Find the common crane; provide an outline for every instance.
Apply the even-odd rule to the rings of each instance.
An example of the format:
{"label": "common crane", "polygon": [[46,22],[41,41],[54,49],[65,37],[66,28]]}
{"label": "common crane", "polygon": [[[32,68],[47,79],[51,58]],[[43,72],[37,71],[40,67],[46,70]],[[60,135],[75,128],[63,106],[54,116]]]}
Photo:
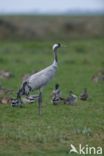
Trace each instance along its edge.
{"label": "common crane", "polygon": [[23,82],[22,86],[19,90],[17,94],[17,98],[21,105],[22,103],[21,96],[23,95],[28,96],[30,92],[30,91],[35,90],[37,90],[38,88],[39,92],[38,103],[38,108],[39,114],[41,114],[42,98],[42,91],[44,87],[45,86],[46,86],[48,82],[52,79],[55,74],[57,67],[58,63],[57,50],[61,45],[59,42],[58,44],[54,44],[52,48],[53,49],[54,57],[53,63],[49,66],[42,70],[28,77],[28,79],[24,82]]}

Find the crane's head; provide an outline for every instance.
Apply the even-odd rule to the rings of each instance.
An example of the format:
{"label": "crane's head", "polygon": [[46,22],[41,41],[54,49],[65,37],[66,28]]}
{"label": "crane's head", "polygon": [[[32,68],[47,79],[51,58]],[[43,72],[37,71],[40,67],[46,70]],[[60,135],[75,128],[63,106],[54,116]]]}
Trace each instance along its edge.
{"label": "crane's head", "polygon": [[54,49],[52,50],[55,50],[60,47],[61,47],[61,44],[59,43],[55,44],[54,44],[52,48]]}

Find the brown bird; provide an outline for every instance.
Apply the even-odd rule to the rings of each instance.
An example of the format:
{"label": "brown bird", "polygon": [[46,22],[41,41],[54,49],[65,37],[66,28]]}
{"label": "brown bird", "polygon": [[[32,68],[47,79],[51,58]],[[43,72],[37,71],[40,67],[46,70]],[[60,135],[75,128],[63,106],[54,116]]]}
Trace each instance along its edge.
{"label": "brown bird", "polygon": [[56,84],[54,89],[52,93],[52,100],[51,100],[54,105],[56,105],[60,103],[62,101],[64,101],[64,98],[61,97],[61,93],[60,86],[59,84]]}
{"label": "brown bird", "polygon": [[87,100],[88,100],[89,95],[88,97],[87,87],[86,89],[85,87],[83,91],[80,95],[80,100],[86,101]]}
{"label": "brown bird", "polygon": [[67,104],[72,105],[76,103],[78,99],[77,96],[72,92],[74,91],[70,91],[69,93],[69,97],[66,98],[64,102],[64,104]]}

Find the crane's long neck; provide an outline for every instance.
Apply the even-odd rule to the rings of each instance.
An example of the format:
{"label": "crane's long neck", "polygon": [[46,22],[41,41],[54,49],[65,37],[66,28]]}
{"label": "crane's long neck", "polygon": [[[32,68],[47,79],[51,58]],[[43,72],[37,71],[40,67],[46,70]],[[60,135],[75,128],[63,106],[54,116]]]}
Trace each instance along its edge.
{"label": "crane's long neck", "polygon": [[58,63],[57,50],[58,49],[54,49],[54,63],[58,64],[56,63]]}

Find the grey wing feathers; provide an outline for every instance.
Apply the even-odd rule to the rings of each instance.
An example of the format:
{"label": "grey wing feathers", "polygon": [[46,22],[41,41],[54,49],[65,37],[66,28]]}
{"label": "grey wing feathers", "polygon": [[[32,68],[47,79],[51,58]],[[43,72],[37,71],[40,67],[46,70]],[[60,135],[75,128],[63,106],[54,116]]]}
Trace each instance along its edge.
{"label": "grey wing feathers", "polygon": [[32,76],[29,77],[28,81],[30,86],[34,89],[35,88],[36,89],[40,88],[48,83],[49,79],[50,81],[51,79],[55,73],[56,69],[56,67],[52,66],[50,66],[41,71],[37,73],[32,75]]}

